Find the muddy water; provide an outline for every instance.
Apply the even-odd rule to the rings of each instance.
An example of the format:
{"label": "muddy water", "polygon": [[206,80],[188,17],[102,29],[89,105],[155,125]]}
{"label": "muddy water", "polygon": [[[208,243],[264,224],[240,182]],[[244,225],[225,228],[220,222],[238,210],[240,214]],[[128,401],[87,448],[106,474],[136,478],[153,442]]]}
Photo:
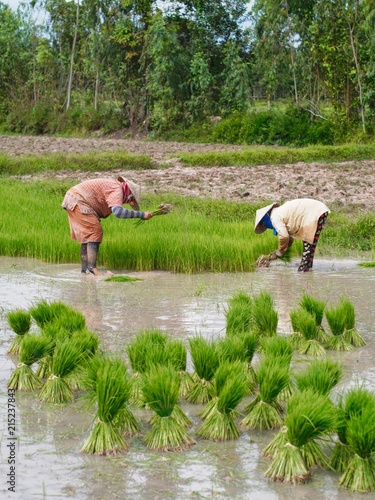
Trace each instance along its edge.
{"label": "muddy water", "polygon": [[[81,277],[76,265],[51,265],[28,259],[0,258],[1,318],[1,361],[0,370],[2,434],[1,453],[1,490],[6,491],[7,460],[8,456],[6,420],[6,385],[16,362],[6,353],[13,336],[6,322],[6,313],[17,308],[28,308],[41,299],[62,300],[84,312],[90,328],[98,333],[105,351],[123,351],[126,341],[139,330],[152,327],[161,328],[185,340],[197,332],[210,337],[223,335],[225,328],[225,307],[229,297],[240,290],[254,295],[265,289],[272,293],[279,316],[279,333],[290,334],[289,312],[298,302],[304,290],[335,305],[340,295],[345,292],[356,307],[357,328],[367,342],[366,346],[347,353],[334,355],[343,360],[347,372],[340,389],[360,379],[375,391],[375,269],[362,269],[355,260],[316,260],[314,273],[296,273],[296,262],[244,274],[176,275],[162,272],[128,273],[143,280],[131,283],[110,283],[90,277]],[[29,499],[33,498],[120,499],[176,499],[195,498],[267,500],[296,498],[311,499],[360,499],[375,498],[371,495],[353,494],[338,488],[338,475],[325,471],[314,471],[312,481],[306,485],[294,486],[271,483],[263,477],[269,462],[259,454],[273,436],[272,432],[243,432],[237,442],[217,443],[201,440],[189,450],[179,453],[159,453],[147,451],[140,436],[130,441],[130,450],[118,458],[85,456],[79,452],[87,436],[92,415],[85,410],[79,400],[69,405],[50,405],[39,402],[35,395],[16,393],[18,447],[16,451],[16,494],[11,494],[9,498]],[[201,407],[183,404],[184,409],[194,422],[193,432],[199,422],[197,415]],[[137,410],[136,414],[146,430],[149,415],[143,410]]]}

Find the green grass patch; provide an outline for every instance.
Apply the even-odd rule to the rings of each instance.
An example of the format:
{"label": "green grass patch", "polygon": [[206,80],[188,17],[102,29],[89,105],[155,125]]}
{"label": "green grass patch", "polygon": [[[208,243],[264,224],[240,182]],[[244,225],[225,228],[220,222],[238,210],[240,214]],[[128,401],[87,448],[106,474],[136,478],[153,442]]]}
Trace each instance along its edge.
{"label": "green grass patch", "polygon": [[98,172],[116,169],[127,170],[140,170],[156,168],[151,159],[144,155],[139,155],[129,154],[123,151],[115,152],[94,152],[86,154],[60,154],[62,153],[39,155],[31,155],[16,157],[0,153],[0,174],[17,175],[34,174],[47,171],[75,171]]}
{"label": "green grass patch", "polygon": [[332,163],[346,161],[357,161],[369,159],[373,159],[375,152],[375,144],[348,144],[337,146],[310,146],[298,148],[289,148],[275,147],[269,148],[261,146],[247,147],[240,151],[193,153],[180,153],[178,156],[183,163],[188,166],[246,166],[287,164],[301,162],[328,162]]}
{"label": "green grass patch", "polygon": [[[186,273],[205,272],[236,272],[253,271],[256,259],[261,254],[271,253],[277,246],[277,238],[269,231],[257,236],[253,228],[255,212],[261,205],[255,204],[177,196],[173,194],[161,195],[144,195],[142,209],[151,211],[162,202],[173,203],[174,210],[164,217],[156,217],[137,227],[133,220],[121,220],[111,216],[103,221],[104,239],[99,252],[98,266],[110,269],[141,271],[162,270]],[[21,182],[4,178],[0,184],[0,255],[7,256],[35,258],[52,263],[80,263],[79,244],[71,240],[67,216],[61,205],[66,190],[72,186],[74,182]],[[368,221],[375,220],[375,213],[343,215],[339,213],[330,215],[319,242],[318,252],[338,255],[338,248],[342,254],[374,248],[374,234]],[[299,256],[301,252],[301,242],[296,242],[292,248],[292,256]]]}
{"label": "green grass patch", "polygon": [[105,279],[104,281],[109,282],[126,282],[143,281],[142,279],[128,276],[112,276],[110,277]]}

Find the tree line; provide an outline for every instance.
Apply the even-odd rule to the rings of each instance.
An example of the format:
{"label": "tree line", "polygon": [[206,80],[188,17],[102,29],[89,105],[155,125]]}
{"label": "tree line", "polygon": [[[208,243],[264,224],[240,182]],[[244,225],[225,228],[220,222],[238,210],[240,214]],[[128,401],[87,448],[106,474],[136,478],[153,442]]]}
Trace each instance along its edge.
{"label": "tree line", "polygon": [[[225,117],[251,112],[257,99],[262,98],[270,111],[280,98],[314,121],[330,120],[343,127],[357,127],[365,134],[372,133],[375,117],[375,0],[255,0],[250,3],[244,0],[73,0],[32,0],[21,4],[16,13],[0,1],[0,127],[14,132],[51,133],[80,129],[90,131],[98,129],[110,131],[121,129],[167,131],[178,125],[187,127],[213,116]],[[36,12],[42,13],[43,22],[37,21]]]}

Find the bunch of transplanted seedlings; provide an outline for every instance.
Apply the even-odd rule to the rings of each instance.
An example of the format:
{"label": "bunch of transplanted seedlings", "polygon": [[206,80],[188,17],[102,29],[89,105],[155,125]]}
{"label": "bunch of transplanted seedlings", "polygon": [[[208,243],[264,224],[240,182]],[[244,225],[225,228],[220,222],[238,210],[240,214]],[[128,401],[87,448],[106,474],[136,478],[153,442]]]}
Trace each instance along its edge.
{"label": "bunch of transplanted seedlings", "polygon": [[326,345],[329,340],[329,336],[326,332],[322,325],[323,321],[326,304],[324,301],[310,295],[305,291],[299,303],[300,306],[308,312],[314,317],[317,328],[317,336],[318,340],[322,345]]}
{"label": "bunch of transplanted seedlings", "polygon": [[225,312],[226,326],[226,334],[229,335],[242,333],[251,331],[253,322],[252,321],[252,315],[253,301],[251,297],[245,293],[240,291],[232,296],[228,303],[228,306]]}
{"label": "bunch of transplanted seedlings", "polygon": [[256,370],[256,376],[258,384],[258,394],[252,402],[245,409],[246,415],[241,422],[241,425],[247,429],[258,429],[260,430],[278,428],[283,424],[281,414],[283,407],[279,399],[280,394],[288,386],[290,378],[290,369],[289,364],[285,359],[271,356],[270,357],[264,356]]}
{"label": "bunch of transplanted seedlings", "polygon": [[272,296],[267,292],[263,291],[258,295],[253,298],[253,302],[252,315],[255,331],[260,335],[265,336],[271,336],[276,335],[277,331],[278,321],[278,314],[274,306],[274,302]]}
{"label": "bunch of transplanted seedlings", "polygon": [[216,441],[223,441],[235,439],[239,437],[239,431],[235,423],[234,418],[236,415],[236,408],[247,393],[247,387],[248,383],[246,373],[246,364],[240,361],[223,361],[218,368],[215,373],[213,386],[215,395],[207,404],[200,415],[206,421],[197,429],[197,434],[204,438]]}
{"label": "bunch of transplanted seedlings", "polygon": [[7,316],[8,324],[16,334],[16,336],[8,350],[8,353],[19,354],[21,345],[24,337],[30,331],[31,325],[31,315],[28,311],[18,310],[8,312]]}
{"label": "bunch of transplanted seedlings", "polygon": [[19,362],[16,368],[12,374],[8,383],[8,387],[11,389],[29,391],[36,390],[42,386],[42,381],[32,370],[31,366],[45,356],[53,347],[52,343],[48,337],[41,335],[25,335],[23,339],[19,354]]}
{"label": "bunch of transplanted seedlings", "polygon": [[342,310],[345,311],[345,323],[344,338],[354,347],[358,347],[366,345],[366,343],[362,337],[356,329],[356,320],[355,309],[353,304],[346,296],[342,296],[339,303]]}
{"label": "bunch of transplanted seedlings", "polygon": [[202,336],[198,335],[189,339],[190,352],[193,364],[194,371],[192,377],[192,384],[190,389],[186,396],[187,400],[193,403],[200,403],[205,404],[214,397],[213,381],[216,370],[219,365],[219,359],[217,345],[218,342],[212,339],[205,340]]}
{"label": "bunch of transplanted seedlings", "polygon": [[295,349],[297,349],[302,354],[307,354],[315,356],[325,355],[325,350],[319,340],[319,330],[316,323],[315,317],[305,309],[300,307],[290,312],[290,316],[292,327],[294,333],[290,337],[290,341]]}
{"label": "bunch of transplanted seedlings", "polygon": [[345,337],[345,333],[347,321],[347,307],[342,303],[334,307],[327,308],[325,311],[325,315],[332,335],[327,343],[327,347],[334,350],[341,351],[349,351],[353,349],[353,346],[349,340]]}
{"label": "bunch of transplanted seedlings", "polygon": [[329,465],[336,471],[342,473],[348,470],[350,461],[352,458],[354,450],[350,447],[347,436],[348,424],[352,418],[359,416],[367,409],[375,415],[375,394],[364,387],[356,386],[348,390],[340,396],[337,407],[337,439],[331,454]]}
{"label": "bunch of transplanted seedlings", "polygon": [[196,443],[189,435],[184,426],[174,417],[173,413],[178,400],[181,380],[178,373],[173,366],[167,365],[153,365],[144,377],[144,382],[142,387],[143,395],[143,399],[148,408],[155,412],[155,418],[152,419],[152,429],[144,436],[144,441],[147,447],[162,451],[177,451],[188,447]]}
{"label": "bunch of transplanted seedlings", "polygon": [[310,472],[303,455],[303,448],[311,441],[331,434],[335,428],[336,422],[335,406],[326,396],[322,396],[310,388],[301,392],[296,393],[288,400],[287,405],[285,418],[284,443],[277,452],[265,474],[268,477],[276,481],[282,481],[294,483],[305,483],[310,477]]}
{"label": "bunch of transplanted seedlings", "polygon": [[130,395],[131,385],[125,364],[122,360],[106,358],[93,358],[89,366],[85,382],[88,392],[89,402],[96,405],[96,414],[93,428],[82,448],[83,453],[103,455],[119,453],[128,449],[128,444],[125,440],[123,434],[124,429],[138,430],[138,426],[134,422],[134,417],[127,407]]}

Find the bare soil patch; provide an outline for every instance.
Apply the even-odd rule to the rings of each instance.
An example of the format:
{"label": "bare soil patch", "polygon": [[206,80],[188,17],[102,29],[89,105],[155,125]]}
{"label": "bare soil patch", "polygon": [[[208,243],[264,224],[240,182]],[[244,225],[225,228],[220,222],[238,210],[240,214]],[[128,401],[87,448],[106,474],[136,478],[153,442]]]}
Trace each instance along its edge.
{"label": "bare soil patch", "polygon": [[[47,153],[82,153],[124,150],[129,153],[146,155],[152,158],[155,163],[169,167],[146,171],[126,170],[126,176],[143,186],[143,192],[152,192],[158,194],[172,192],[183,195],[200,196],[255,202],[266,200],[282,201],[299,197],[314,197],[328,204],[338,203],[358,207],[366,211],[375,209],[375,160],[337,163],[307,163],[301,162],[294,164],[239,167],[184,167],[175,156],[182,152],[232,151],[244,149],[240,146],[217,144],[201,144],[123,139],[34,137],[26,136],[0,136],[0,151],[15,156],[30,154],[41,155]],[[112,170],[107,173],[65,172],[40,174],[25,178],[55,178],[61,180],[70,179],[74,182],[90,178],[108,175],[115,175],[120,172]]]}

